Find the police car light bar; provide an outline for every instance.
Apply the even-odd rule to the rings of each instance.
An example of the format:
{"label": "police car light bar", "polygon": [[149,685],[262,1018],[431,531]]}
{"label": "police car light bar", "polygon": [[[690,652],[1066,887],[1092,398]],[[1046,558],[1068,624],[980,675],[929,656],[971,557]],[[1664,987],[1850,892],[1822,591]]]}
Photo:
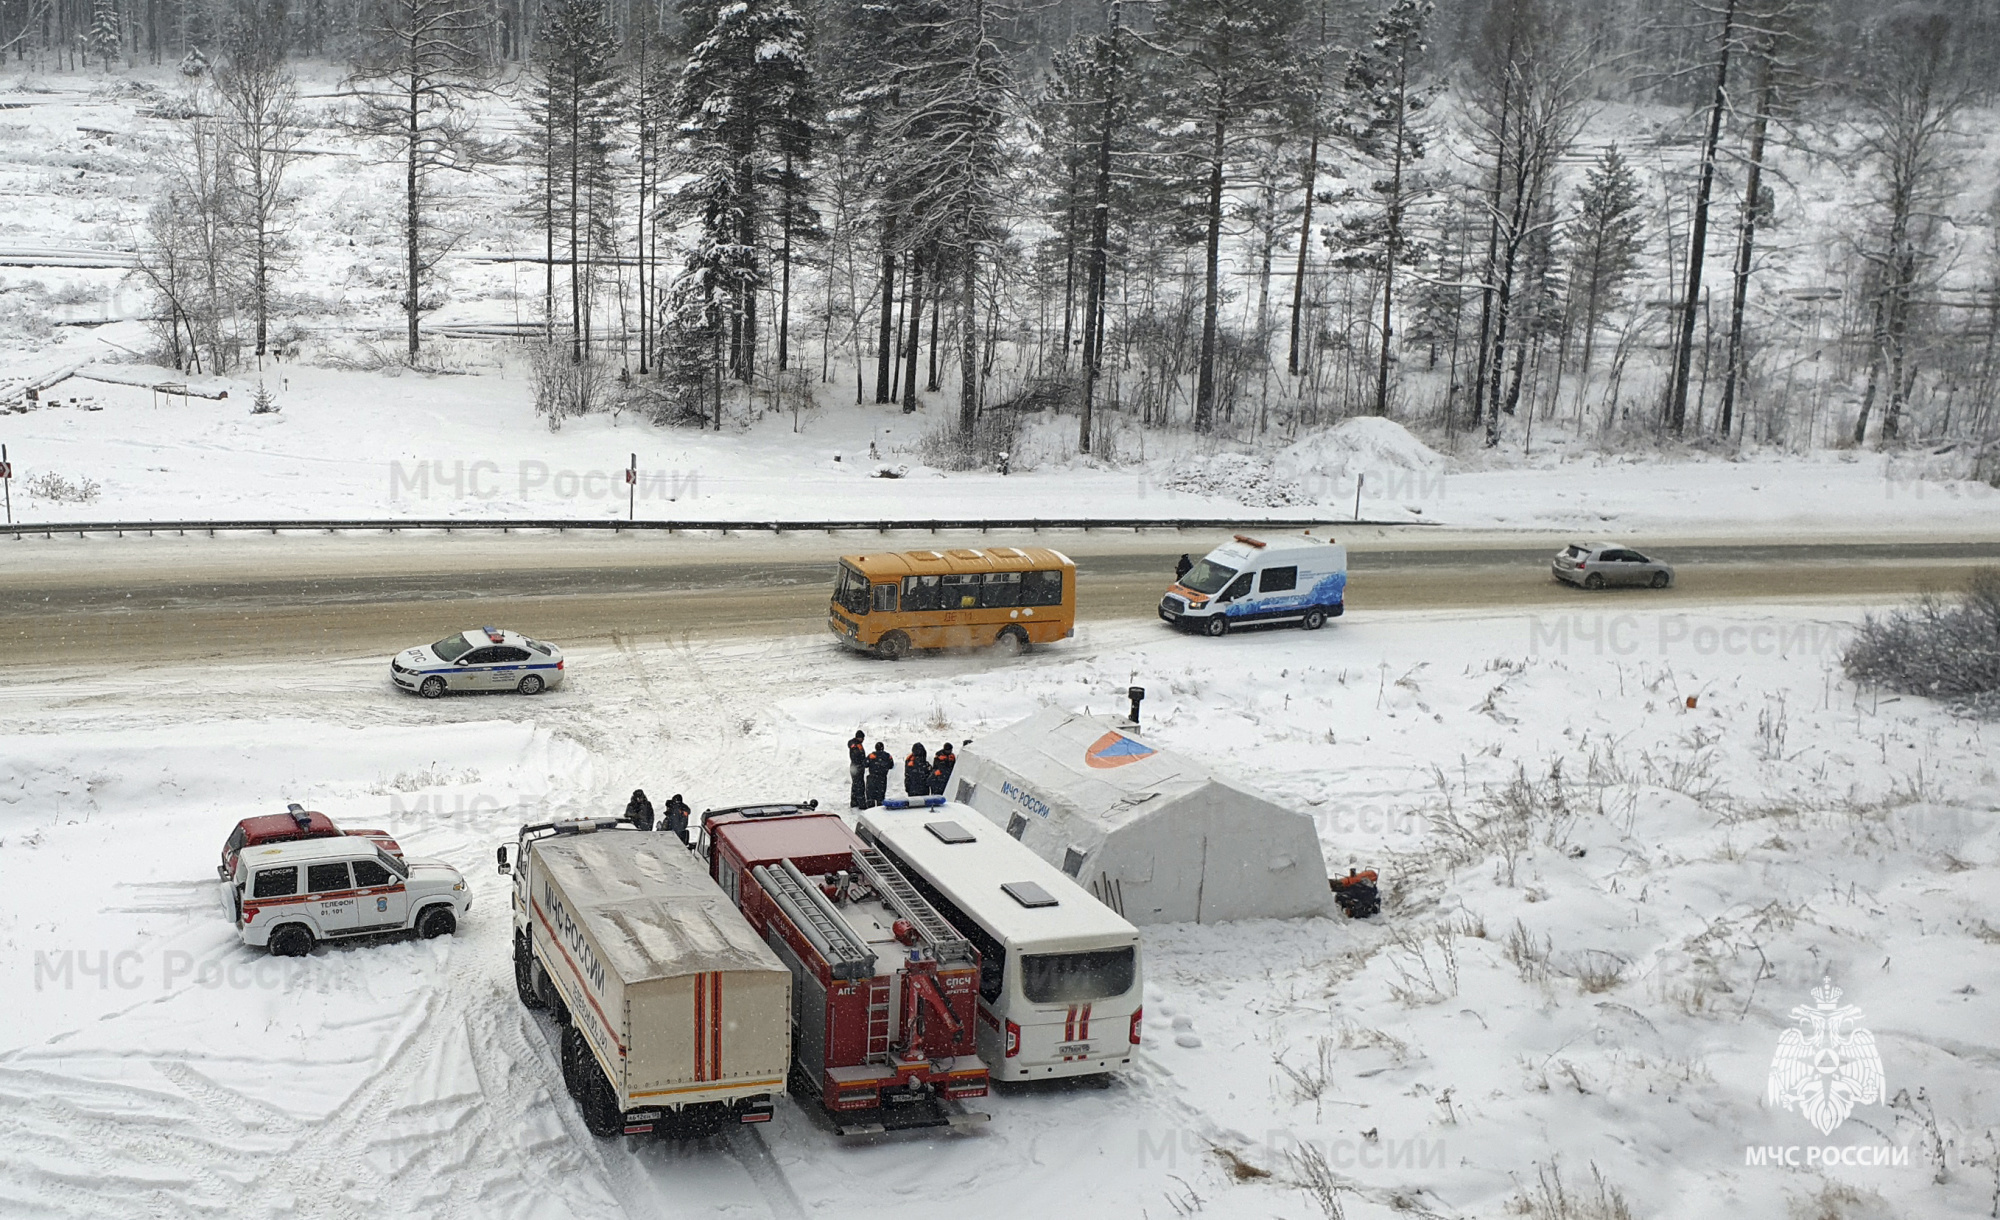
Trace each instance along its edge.
{"label": "police car light bar", "polygon": [[504,642],[504,635],[500,630],[490,626],[482,628],[490,642],[497,644]]}

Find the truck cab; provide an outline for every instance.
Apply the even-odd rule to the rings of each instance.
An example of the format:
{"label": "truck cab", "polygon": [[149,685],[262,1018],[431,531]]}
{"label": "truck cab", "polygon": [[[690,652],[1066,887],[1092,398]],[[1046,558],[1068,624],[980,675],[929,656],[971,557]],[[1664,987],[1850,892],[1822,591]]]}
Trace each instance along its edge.
{"label": "truck cab", "polygon": [[1333,540],[1306,535],[1274,535],[1267,538],[1239,534],[1209,553],[1172,584],[1158,607],[1159,618],[1177,628],[1217,637],[1246,626],[1295,624],[1307,630],[1317,630],[1329,618],[1343,615],[1347,567],[1346,549]]}

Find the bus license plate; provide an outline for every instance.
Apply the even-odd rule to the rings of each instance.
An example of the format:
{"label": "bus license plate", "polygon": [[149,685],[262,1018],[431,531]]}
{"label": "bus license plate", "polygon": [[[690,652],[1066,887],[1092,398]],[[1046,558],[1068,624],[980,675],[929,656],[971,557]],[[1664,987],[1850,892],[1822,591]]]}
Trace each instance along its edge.
{"label": "bus license plate", "polygon": [[1087,1055],[1090,1050],[1090,1044],[1086,1042],[1061,1044],[1057,1049],[1059,1054],[1066,1057]]}

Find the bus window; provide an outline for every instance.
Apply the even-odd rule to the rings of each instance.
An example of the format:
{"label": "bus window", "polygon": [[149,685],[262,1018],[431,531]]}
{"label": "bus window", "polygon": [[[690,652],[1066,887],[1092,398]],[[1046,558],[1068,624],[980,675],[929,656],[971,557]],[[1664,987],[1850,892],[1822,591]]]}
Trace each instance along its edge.
{"label": "bus window", "polygon": [[1021,605],[1022,572],[990,572],[985,575],[981,591],[980,606],[987,608],[1005,608]]}
{"label": "bus window", "polygon": [[912,575],[904,578],[902,588],[902,610],[907,611],[929,611],[943,608],[940,577]]}
{"label": "bus window", "polygon": [[842,564],[834,596],[837,604],[853,615],[866,615],[869,611],[869,580],[858,570]]}
{"label": "bus window", "polygon": [[898,584],[886,583],[873,585],[873,607],[874,611],[894,613],[897,609]]}
{"label": "bus window", "polygon": [[943,592],[943,609],[953,610],[978,608],[982,581],[981,573],[947,575],[942,578]]}
{"label": "bus window", "polygon": [[1062,601],[1062,571],[1035,571],[1022,574],[1021,606],[1047,606],[1060,605]]}
{"label": "bus window", "polygon": [[1092,1002],[1121,995],[1132,988],[1136,972],[1136,955],[1133,946],[1119,948],[1059,954],[1029,954],[1020,959],[1024,995],[1030,1002],[1040,1004],[1062,1004]]}

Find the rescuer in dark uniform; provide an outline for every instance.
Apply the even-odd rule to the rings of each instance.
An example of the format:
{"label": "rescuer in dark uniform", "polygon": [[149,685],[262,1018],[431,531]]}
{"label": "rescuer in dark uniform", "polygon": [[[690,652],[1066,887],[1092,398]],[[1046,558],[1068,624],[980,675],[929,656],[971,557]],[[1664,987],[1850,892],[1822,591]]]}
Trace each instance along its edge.
{"label": "rescuer in dark uniform", "polygon": [[877,741],[874,750],[866,757],[866,788],[863,808],[871,808],[880,805],[886,796],[888,777],[895,765],[895,761],[882,742]]}
{"label": "rescuer in dark uniform", "polygon": [[949,779],[956,761],[952,743],[946,741],[933,758],[929,778],[929,794],[934,795],[945,795]]}
{"label": "rescuer in dark uniform", "polygon": [[691,811],[680,794],[674,794],[666,803],[662,811],[663,819],[661,829],[668,833],[677,835],[686,846],[689,842],[689,820]]}
{"label": "rescuer in dark uniform", "polygon": [[1175,580],[1177,584],[1185,578],[1194,565],[1190,555],[1184,553],[1177,562],[1175,570]]}
{"label": "rescuer in dark uniform", "polygon": [[926,749],[922,743],[914,743],[905,759],[903,777],[906,796],[921,797],[928,795],[931,765]]}
{"label": "rescuer in dark uniform", "polygon": [[850,808],[859,809],[866,807],[865,781],[868,762],[868,755],[865,744],[865,736],[862,730],[858,729],[848,743],[851,791]]}
{"label": "rescuer in dark uniform", "polygon": [[654,808],[642,790],[635,790],[632,795],[625,810],[625,817],[639,829],[645,831],[653,830],[655,822],[655,812]]}

